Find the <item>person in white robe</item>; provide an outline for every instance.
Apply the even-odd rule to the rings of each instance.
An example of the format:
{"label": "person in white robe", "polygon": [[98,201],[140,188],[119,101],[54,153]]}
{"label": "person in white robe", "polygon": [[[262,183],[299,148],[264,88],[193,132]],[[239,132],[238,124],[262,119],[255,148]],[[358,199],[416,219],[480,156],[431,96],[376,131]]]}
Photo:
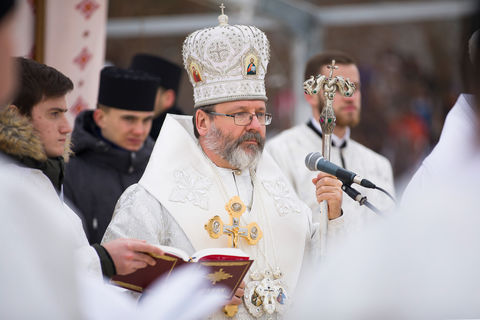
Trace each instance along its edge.
{"label": "person in white robe", "polygon": [[[188,35],[183,46],[184,65],[194,89],[195,116],[168,115],[165,121],[144,174],[138,184],[129,187],[118,201],[113,218],[102,241],[132,237],[145,240],[150,243],[177,247],[191,254],[201,249],[232,246],[231,238],[224,234],[216,238],[211,237],[205,226],[215,215],[220,218],[227,229],[231,221],[226,209],[243,207],[245,211],[238,221],[241,228],[256,223],[258,227],[248,230],[249,241],[241,236],[236,245],[255,261],[245,279],[245,288],[237,291],[230,304],[239,305],[235,319],[273,319],[281,317],[290,303],[301,273],[303,260],[311,262],[318,247],[318,227],[312,224],[310,210],[298,197],[269,154],[263,151],[266,127],[271,121],[271,115],[267,113],[264,79],[269,59],[269,45],[265,34],[254,26],[228,25],[227,15],[219,16],[220,26],[200,30]],[[328,200],[333,218],[339,217],[342,194],[339,181],[331,176],[321,176],[316,186],[327,191],[318,193],[318,200]],[[247,74],[248,61],[253,58],[257,63],[256,75]],[[212,318],[224,318],[220,310]],[[311,193],[315,195],[315,187],[311,184]],[[212,232],[218,231],[213,224]]]}
{"label": "person in white robe", "polygon": [[[472,147],[477,139],[478,120],[477,120],[475,95],[464,93],[459,95],[458,99],[446,117],[439,141],[432,151],[422,162],[405,189],[402,196],[402,205],[411,203],[418,193],[424,192],[431,181],[437,177],[443,176],[445,171],[457,170],[460,165],[458,159],[470,159],[475,151]],[[476,65],[475,60],[478,53],[480,34],[480,30],[477,30],[470,36],[468,48],[469,58],[467,64],[470,70],[474,69]],[[467,91],[474,92],[478,89],[478,76],[473,75],[473,79]]]}
{"label": "person in white robe", "polygon": [[421,165],[415,173],[405,189],[402,196],[402,205],[411,203],[413,199],[417,198],[418,194],[428,191],[431,181],[443,176],[446,171],[453,171],[460,170],[461,165],[459,159],[468,159],[472,157],[475,151],[471,147],[477,137],[477,129],[478,125],[475,110],[475,96],[471,94],[461,94],[452,108],[447,115],[439,141],[430,154],[423,160]]}
{"label": "person in white robe", "polygon": [[[438,143],[416,173],[406,189],[398,214],[391,215],[354,240],[352,239],[336,252],[316,274],[316,279],[311,282],[302,294],[302,302],[292,315],[299,318],[322,317],[328,319],[368,318],[379,319],[387,318],[402,319],[475,319],[480,317],[480,278],[477,273],[480,266],[480,217],[478,207],[478,182],[480,178],[480,94],[480,52],[476,51],[472,62],[465,71],[469,80],[469,91],[476,95],[461,94],[448,114]],[[478,9],[474,21],[478,22]]]}
{"label": "person in white robe", "polygon": [[[34,121],[18,115],[16,108],[3,108],[3,104],[11,98],[13,85],[8,89],[6,83],[15,83],[16,73],[1,73],[0,79],[0,165],[0,240],[3,260],[0,266],[0,318],[5,319],[129,319],[171,319],[179,305],[187,307],[177,318],[182,319],[192,319],[192,313],[203,317],[223,303],[225,298],[213,292],[206,300],[201,294],[205,288],[204,275],[197,270],[188,269],[166,282],[160,281],[153,286],[150,297],[137,306],[134,302],[99,281],[101,275],[98,257],[94,249],[89,246],[78,217],[66,207],[59,197],[50,179],[40,170],[22,165],[18,158],[28,157],[39,158],[53,147],[63,150],[62,143],[44,140],[47,126],[38,126],[38,117]],[[0,42],[3,48],[10,48],[3,33],[5,26],[3,19],[4,10],[12,10],[12,2],[0,4]],[[10,56],[6,59],[0,59],[1,70],[14,70],[13,60]],[[160,306],[158,301],[168,301],[168,305]],[[119,241],[130,245],[133,240]],[[52,117],[57,119],[62,124],[62,117]],[[61,108],[57,100],[54,107]],[[31,120],[37,125],[35,131]],[[33,119],[39,113],[33,112]],[[51,123],[51,132],[55,132]],[[172,292],[177,295],[169,297]]]}
{"label": "person in white robe", "polygon": [[[78,305],[73,302],[77,299],[75,281],[73,257],[69,254],[74,246],[66,236],[66,231],[56,228],[56,212],[43,197],[43,193],[31,186],[22,184],[14,173],[8,170],[9,159],[0,151],[0,248],[2,252],[2,260],[0,267],[0,319],[29,319],[48,316],[49,319],[79,319]],[[15,65],[12,58],[14,43],[12,33],[12,28],[15,17],[15,0],[1,1],[0,11],[0,71],[0,112],[13,96],[16,80]],[[46,234],[43,230],[50,230]]]}
{"label": "person in white robe", "polygon": [[[394,184],[392,168],[388,159],[350,138],[351,129],[359,123],[361,110],[360,73],[353,59],[343,52],[327,51],[312,57],[307,63],[305,71],[305,79],[319,74],[328,75],[330,70],[326,67],[334,60],[337,67],[333,75],[348,79],[356,85],[356,89],[353,95],[349,97],[342,96],[339,92],[334,96],[333,107],[336,118],[336,124],[332,137],[332,145],[330,155],[331,162],[371,181],[378,186],[394,195]],[[305,165],[305,158],[310,152],[322,151],[322,130],[319,123],[320,113],[325,103],[322,90],[316,95],[305,94],[305,98],[311,107],[312,116],[307,123],[298,125],[282,132],[267,142],[266,148],[290,181],[298,195],[312,210],[314,217],[321,218],[320,207],[314,194],[310,192],[312,181],[318,173],[309,170]],[[342,205],[343,214],[337,223],[342,219],[343,226],[341,234],[330,229],[327,233],[327,246],[329,250],[348,233],[361,229],[372,220],[377,219],[377,214],[363,205],[344,195]],[[383,212],[393,209],[394,203],[385,195],[377,190],[367,189],[357,185],[353,185],[362,195],[367,197],[368,201]]]}

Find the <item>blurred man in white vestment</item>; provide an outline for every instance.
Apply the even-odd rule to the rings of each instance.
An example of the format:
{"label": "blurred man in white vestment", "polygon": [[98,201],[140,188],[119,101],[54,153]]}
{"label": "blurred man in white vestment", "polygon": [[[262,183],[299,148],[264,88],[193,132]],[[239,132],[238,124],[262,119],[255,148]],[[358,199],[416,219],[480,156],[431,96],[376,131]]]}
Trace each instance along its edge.
{"label": "blurred man in white vestment", "polygon": [[[321,53],[311,58],[307,63],[305,71],[305,79],[322,74],[328,76],[330,71],[327,66],[334,60],[338,69],[334,70],[333,77],[338,76],[348,79],[356,85],[356,89],[353,95],[349,97],[343,96],[339,93],[334,96],[333,107],[336,118],[336,124],[332,137],[332,145],[330,155],[330,161],[371,181],[378,186],[387,190],[390,194],[394,194],[394,185],[392,168],[390,162],[383,156],[364,146],[350,138],[351,129],[359,123],[361,110],[361,97],[360,74],[353,58],[342,52],[331,51]],[[320,114],[325,104],[322,90],[316,95],[305,94],[305,98],[311,107],[312,116],[307,123],[298,125],[279,134],[267,143],[266,148],[290,181],[301,200],[307,203],[317,217],[315,213],[320,207],[314,195],[310,192],[312,180],[318,174],[306,168],[305,163],[305,158],[310,152],[322,151],[322,130],[319,122]],[[376,214],[365,206],[361,206],[346,195],[342,204],[344,225],[343,232],[349,233],[361,228],[369,221],[376,218]],[[379,191],[355,186],[372,204],[382,211],[393,208],[394,204],[389,198]],[[328,247],[342,236],[330,230],[328,234]]]}
{"label": "blurred man in white vestment", "polygon": [[[480,72],[480,51],[475,51],[473,62],[465,71],[470,81],[470,91],[476,95],[461,94],[446,118],[440,139],[430,155],[426,158],[408,186],[399,213],[389,217],[357,239],[350,242],[340,250],[321,268],[304,293],[302,302],[294,316],[300,318],[321,317],[327,319],[367,318],[372,319],[478,319],[480,315],[480,278],[477,273],[480,268],[480,216],[478,208],[478,182],[480,178],[480,127],[479,122]],[[478,27],[478,10],[475,21]]]}
{"label": "blurred man in white vestment", "polygon": [[[405,189],[402,198],[402,204],[407,204],[420,193],[425,192],[430,182],[438,176],[442,176],[445,170],[455,169],[460,165],[458,159],[470,159],[476,150],[472,148],[477,138],[477,134],[478,126],[476,112],[477,107],[474,94],[478,89],[478,75],[472,75],[473,79],[468,79],[467,83],[469,87],[465,90],[471,94],[463,93],[459,95],[456,102],[447,115],[439,141],[433,150],[423,161],[420,167],[415,173],[411,180]],[[467,69],[474,69],[479,66],[475,61],[478,54],[480,35],[480,28],[472,34],[469,41],[468,50],[468,54]],[[470,68],[473,64],[474,68]],[[471,73],[465,72],[467,75]]]}
{"label": "blurred man in white vestment", "polygon": [[[240,208],[243,204],[245,211],[239,220],[240,228],[256,222],[259,228],[251,229],[247,236],[255,243],[251,245],[241,236],[237,246],[255,260],[245,279],[245,287],[237,291],[230,304],[239,305],[237,319],[275,319],[280,317],[290,303],[300,276],[303,261],[312,257],[318,231],[311,221],[311,211],[297,196],[269,154],[263,151],[266,127],[272,120],[266,108],[266,97],[264,79],[269,59],[269,43],[264,33],[254,26],[228,25],[228,17],[222,13],[219,18],[220,26],[199,30],[189,35],[183,45],[184,65],[194,89],[194,116],[167,116],[144,174],[139,183],[128,188],[118,201],[112,221],[107,229],[103,241],[107,241],[120,237],[133,237],[146,240],[150,243],[179,247],[190,254],[204,248],[229,247],[233,244],[226,235],[212,239],[204,226],[216,215],[227,225],[230,220],[225,208]],[[340,216],[342,195],[339,181],[331,176],[320,175],[317,185],[318,200],[328,200],[332,220]],[[255,72],[247,72],[248,65],[253,60],[256,66]],[[219,311],[212,317],[223,318],[223,312]],[[315,187],[311,185],[311,193],[315,195]]]}
{"label": "blurred man in white vestment", "polygon": [[[2,254],[0,269],[0,319],[28,319],[37,318],[60,319],[80,319],[75,281],[73,256],[71,254],[74,245],[69,241],[65,230],[56,229],[56,216],[59,212],[55,210],[35,187],[23,184],[14,173],[9,170],[10,160],[0,151],[0,239]],[[15,65],[12,58],[14,44],[12,34],[13,23],[15,16],[15,0],[5,0],[0,3],[0,79],[0,112],[13,96],[16,79]],[[0,124],[0,132],[4,129]]]}
{"label": "blurred man in white vestment", "polygon": [[[0,248],[2,252],[0,267],[0,319],[88,319],[92,320],[119,319],[172,319],[172,312],[178,310],[180,302],[185,309],[178,315],[177,319],[192,319],[192,313],[202,317],[222,302],[222,297],[214,294],[207,298],[198,296],[205,284],[202,274],[195,274],[197,270],[188,270],[169,281],[167,289],[160,284],[156,284],[148,301],[143,302],[139,308],[131,301],[85,272],[84,265],[75,258],[75,252],[81,251],[82,235],[85,248],[95,256],[94,250],[89,247],[80,224],[70,218],[76,214],[67,212],[52,183],[43,172],[20,165],[16,158],[12,156],[12,151],[27,150],[29,155],[38,155],[51,152],[50,146],[63,151],[63,143],[54,139],[43,139],[47,136],[53,137],[58,132],[52,128],[49,134],[37,126],[41,133],[33,130],[30,121],[20,116],[10,117],[15,108],[6,110],[5,106],[10,104],[15,94],[14,90],[16,75],[12,55],[11,27],[14,17],[13,10],[15,2],[5,0],[0,3],[0,70],[0,118],[0,135],[10,139],[0,141]],[[55,118],[62,122],[56,111],[42,119],[36,117],[38,110],[36,105],[32,113],[32,122],[45,124]],[[19,133],[25,135],[28,141],[20,140]],[[54,103],[56,109],[64,106],[60,103]],[[158,301],[169,304],[160,308]],[[35,147],[27,146],[29,142],[37,143]],[[169,298],[172,291],[178,294]],[[22,76],[21,85],[25,84]]]}

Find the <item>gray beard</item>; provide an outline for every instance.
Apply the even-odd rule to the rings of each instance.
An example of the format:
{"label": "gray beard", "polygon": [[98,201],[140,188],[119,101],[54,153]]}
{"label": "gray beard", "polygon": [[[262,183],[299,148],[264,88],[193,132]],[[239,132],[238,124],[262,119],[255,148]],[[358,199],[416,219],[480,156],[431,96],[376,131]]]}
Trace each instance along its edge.
{"label": "gray beard", "polygon": [[[210,130],[206,135],[204,139],[205,147],[219,155],[225,160],[234,168],[242,170],[256,168],[264,147],[265,141],[258,132],[255,133],[251,132],[247,132],[235,141],[230,135],[224,135],[213,123]],[[252,140],[253,139],[257,140],[258,145],[248,145],[248,151],[244,151],[240,144],[247,140]]]}

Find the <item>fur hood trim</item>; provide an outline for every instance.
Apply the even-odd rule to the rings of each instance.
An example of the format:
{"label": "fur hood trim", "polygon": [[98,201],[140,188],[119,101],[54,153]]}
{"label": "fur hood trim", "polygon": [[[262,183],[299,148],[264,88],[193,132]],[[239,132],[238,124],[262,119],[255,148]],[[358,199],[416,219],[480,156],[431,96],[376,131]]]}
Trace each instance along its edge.
{"label": "fur hood trim", "polygon": [[46,161],[47,157],[40,139],[35,133],[34,129],[30,121],[24,117],[18,114],[16,110],[7,107],[5,110],[0,111],[0,150],[3,152],[16,158],[29,157],[39,161]]}

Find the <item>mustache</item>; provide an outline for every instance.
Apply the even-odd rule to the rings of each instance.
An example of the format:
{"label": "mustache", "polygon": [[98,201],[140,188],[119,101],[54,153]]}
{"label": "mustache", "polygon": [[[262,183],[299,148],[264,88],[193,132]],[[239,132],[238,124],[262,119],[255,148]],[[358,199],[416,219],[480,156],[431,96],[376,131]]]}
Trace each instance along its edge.
{"label": "mustache", "polygon": [[255,140],[262,151],[265,143],[265,139],[257,132],[247,132],[237,140],[237,145],[239,145],[244,142],[248,140]]}

